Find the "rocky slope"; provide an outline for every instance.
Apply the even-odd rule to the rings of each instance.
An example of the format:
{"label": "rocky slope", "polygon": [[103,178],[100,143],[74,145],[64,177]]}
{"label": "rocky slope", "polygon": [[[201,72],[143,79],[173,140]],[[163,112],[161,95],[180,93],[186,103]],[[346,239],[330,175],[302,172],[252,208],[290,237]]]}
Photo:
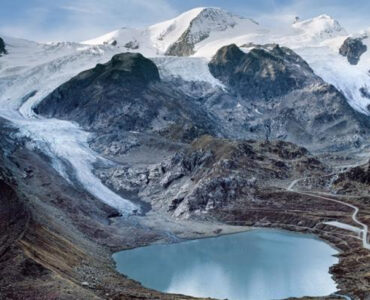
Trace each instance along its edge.
{"label": "rocky slope", "polygon": [[251,101],[267,101],[273,98],[285,95],[294,90],[302,89],[312,83],[314,75],[312,70],[304,60],[288,48],[271,45],[270,49],[261,47],[256,47],[245,53],[234,44],[223,47],[218,51],[209,64],[210,71],[219,80],[231,88],[241,97]]}
{"label": "rocky slope", "polygon": [[[361,60],[355,65],[349,65],[340,53],[340,47],[344,47],[341,51],[355,53],[347,47],[343,43],[348,38],[348,42],[360,35],[361,39],[368,34],[348,33],[338,21],[325,14],[307,20],[293,19],[285,25],[278,24],[281,30],[277,31],[273,25],[269,28],[250,19],[234,15],[221,9],[215,8],[197,8],[184,13],[173,19],[153,25],[143,29],[129,28],[122,28],[95,39],[83,43],[87,45],[115,45],[110,48],[119,52],[130,51],[138,52],[148,57],[164,56],[167,54],[193,58],[198,57],[211,59],[220,48],[234,43],[239,47],[250,44],[278,44],[290,48],[300,55],[320,77],[334,86],[345,95],[349,104],[356,110],[364,114],[369,115],[367,107],[370,103],[368,99],[358,92],[360,88],[368,86],[369,56],[366,52],[361,56]],[[361,42],[368,47],[368,43],[366,39]]]}
{"label": "rocky slope", "polygon": [[[72,186],[56,173],[46,156],[36,151],[28,150],[28,140],[14,139],[14,130],[6,123],[1,123],[1,150],[0,154],[1,172],[0,259],[1,263],[0,294],[4,299],[192,299],[185,296],[167,295],[146,289],[134,282],[116,273],[110,257],[111,251],[139,246],[168,238],[168,234],[158,227],[159,221],[151,222],[153,215],[145,217],[119,218],[117,212],[78,188]],[[124,169],[117,169],[114,175],[114,182],[139,189],[150,187],[152,192],[156,186],[168,198],[152,194],[153,208],[151,213],[159,212],[161,222],[176,212],[188,211],[192,222],[184,223],[172,218],[164,226],[168,231],[175,223],[180,224],[173,229],[176,234],[194,238],[227,232],[224,225],[217,223],[209,233],[204,227],[193,227],[199,217],[212,224],[215,218],[233,224],[280,227],[292,230],[316,233],[344,251],[341,257],[342,263],[332,270],[344,291],[357,299],[366,299],[366,274],[362,270],[367,260],[366,253],[357,248],[357,241],[345,232],[325,226],[320,222],[332,219],[347,220],[349,212],[345,208],[308,197],[304,197],[273,187],[274,183],[299,176],[319,175],[326,172],[326,167],[304,149],[288,143],[279,142],[275,143],[247,141],[231,141],[204,136],[179,153],[153,168],[149,167],[147,180],[139,171],[137,163],[124,175]],[[184,179],[196,188],[182,189],[186,198],[179,204],[169,195],[179,193],[179,185]],[[207,196],[208,191],[214,193],[215,201]],[[108,175],[112,170],[103,170]],[[211,188],[213,184],[217,185],[216,189]]]}
{"label": "rocky slope", "polygon": [[[172,242],[184,238],[200,238],[247,229],[251,226],[279,228],[315,234],[341,250],[340,263],[331,269],[340,291],[356,300],[369,298],[369,252],[363,248],[357,233],[328,224],[328,220],[353,225],[353,209],[330,199],[348,202],[359,208],[359,219],[369,225],[368,169],[363,166],[343,172],[336,167],[348,164],[347,158],[354,153],[364,155],[369,135],[369,120],[362,108],[367,107],[368,53],[364,53],[357,65],[350,65],[337,51],[347,35],[337,21],[327,16],[294,22],[290,36],[273,35],[251,20],[237,17],[218,9],[201,8],[186,13],[175,19],[140,30],[122,29],[93,42],[94,46],[75,43],[40,44],[14,39],[5,40],[10,54],[0,58],[0,114],[21,130],[17,133],[9,126],[1,126],[0,153],[0,264],[0,295],[10,299],[188,299],[184,296],[166,295],[149,290],[115,272],[111,259],[112,251],[142,246],[155,242]],[[83,182],[85,173],[92,175],[96,174],[121,199],[125,198],[141,206],[141,214],[124,215],[91,192],[99,180]],[[128,50],[148,54],[149,60],[141,54],[123,53]],[[82,128],[69,122],[46,118],[56,118],[77,122]],[[166,57],[165,53],[193,57]],[[88,136],[93,151],[87,147]]]}
{"label": "rocky slope", "polygon": [[42,101],[35,111],[48,117],[55,117],[74,121],[91,130],[119,135],[124,131],[148,131],[167,136],[176,136],[181,140],[190,140],[202,133],[209,133],[214,132],[214,123],[204,110],[193,100],[179,91],[174,90],[173,86],[162,82],[159,77],[158,70],[153,62],[139,54],[124,53],[114,56],[111,61],[103,65],[97,65],[94,69],[83,72],[70,80],[57,89]]}
{"label": "rocky slope", "polygon": [[332,180],[332,184],[331,188],[340,194],[353,195],[353,194],[357,195],[368,196],[370,195],[370,162],[364,165],[351,168],[348,170],[341,173]]}
{"label": "rocky slope", "polygon": [[223,32],[233,28],[241,22],[249,22],[257,27],[258,24],[251,20],[243,19],[218,8],[203,8],[196,17],[192,19],[187,28],[178,39],[177,41],[170,45],[166,51],[166,55],[181,56],[189,56],[195,54],[195,45],[209,38],[211,33]]}
{"label": "rocky slope", "polygon": [[329,148],[336,150],[359,147],[366,142],[369,133],[370,123],[368,118],[353,110],[340,92],[317,76],[303,59],[289,49],[277,46],[255,48],[246,54],[233,44],[220,49],[209,64],[210,72],[228,87],[227,90],[219,88],[211,89],[206,93],[194,94],[194,87],[203,83],[195,83],[191,87],[171,79],[161,80],[158,74],[158,70],[154,63],[139,54],[120,54],[104,65],[97,65],[94,69],[81,73],[64,84],[44,99],[35,111],[45,116],[73,120],[88,129],[111,135],[110,147],[112,143],[126,138],[121,135],[123,131],[137,131],[160,135],[172,140],[188,142],[204,133],[228,138],[281,139],[305,146],[315,151]]}
{"label": "rocky slope", "polygon": [[[341,93],[332,86],[326,83],[312,71],[306,62],[291,50],[277,45],[256,48],[246,53],[242,51],[234,44],[220,49],[209,64],[210,69],[213,75],[229,87],[231,95],[238,100],[239,106],[245,109],[249,113],[244,113],[241,118],[244,123],[238,122],[240,127],[247,127],[250,131],[250,137],[260,138],[265,133],[268,138],[275,139],[282,139],[306,146],[313,150],[330,147],[334,150],[349,147],[355,147],[365,142],[370,126],[368,118],[356,112],[350,107]],[[231,124],[236,121],[237,109],[230,112]],[[222,101],[221,96],[217,102]]]}
{"label": "rocky slope", "polygon": [[253,202],[256,191],[270,182],[283,181],[296,177],[301,177],[307,174],[323,174],[327,167],[310,155],[307,150],[285,142],[233,141],[214,138],[210,136],[202,136],[192,142],[190,146],[183,146],[184,150],[180,150],[168,158],[159,163],[153,163],[146,166],[139,166],[130,160],[131,152],[139,153],[144,145],[137,147],[126,154],[128,163],[121,167],[116,168],[102,169],[98,174],[106,184],[121,193],[133,193],[157,210],[162,210],[177,217],[186,218],[208,214],[215,210],[248,205],[249,200]]}
{"label": "rocky slope", "polygon": [[343,43],[339,50],[339,53],[344,56],[347,57],[348,62],[353,65],[357,65],[363,53],[364,54],[367,50],[367,46],[363,44],[362,39],[363,38],[347,38]]}
{"label": "rocky slope", "polygon": [[27,140],[15,138],[16,129],[0,118],[0,266],[0,298],[5,300],[40,299],[192,299],[191,297],[171,295],[166,295],[143,288],[139,283],[132,281],[116,272],[111,258],[112,250],[125,249],[147,244],[156,240],[165,239],[159,230],[142,229],[136,228],[134,220],[123,219],[116,222],[110,217],[118,214],[118,212],[77,187],[73,187],[53,169],[48,158],[41,153],[29,149]]}
{"label": "rocky slope", "polygon": [[0,56],[4,54],[7,54],[7,51],[5,47],[5,43],[3,39],[0,37]]}

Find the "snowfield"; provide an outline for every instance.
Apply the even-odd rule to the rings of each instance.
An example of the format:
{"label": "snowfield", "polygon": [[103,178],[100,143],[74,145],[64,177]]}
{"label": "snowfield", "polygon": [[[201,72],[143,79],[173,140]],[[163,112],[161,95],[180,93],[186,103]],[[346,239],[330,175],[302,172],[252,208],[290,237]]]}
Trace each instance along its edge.
{"label": "snowfield", "polygon": [[[12,122],[19,130],[18,135],[30,138],[28,145],[32,150],[36,148],[42,151],[52,159],[54,168],[66,179],[71,183],[76,179],[90,193],[107,204],[117,209],[122,213],[131,213],[140,209],[127,200],[120,197],[104,185],[93,173],[93,164],[98,161],[109,163],[91,150],[88,145],[89,133],[85,132],[76,124],[66,121],[54,119],[46,119],[36,115],[32,108],[57,87],[78,73],[94,66],[99,62],[105,62],[114,54],[109,47],[90,47],[82,49],[80,44],[62,43],[43,45],[21,40],[5,39],[9,55],[1,58],[0,71],[0,116]],[[66,170],[72,166],[72,174]]]}
{"label": "snowfield", "polygon": [[[8,54],[0,57],[0,116],[10,121],[20,130],[19,134],[33,139],[28,146],[40,149],[52,158],[55,169],[71,183],[75,178],[93,195],[124,213],[131,213],[139,208],[129,201],[118,196],[102,184],[93,174],[93,164],[97,162],[110,163],[89,149],[88,142],[90,135],[74,123],[53,119],[46,119],[34,114],[33,108],[53,90],[80,72],[110,60],[114,54],[125,52],[139,52],[155,61],[158,66],[162,78],[179,77],[187,81],[203,81],[215,86],[223,87],[221,83],[210,74],[207,63],[220,47],[234,43],[248,51],[255,44],[277,43],[292,49],[304,58],[318,75],[338,88],[347,98],[350,105],[361,113],[369,115],[370,98],[364,96],[360,89],[364,88],[370,90],[370,43],[369,38],[364,40],[369,50],[362,56],[358,65],[350,65],[345,57],[339,55],[339,49],[344,40],[349,36],[336,20],[324,15],[308,20],[294,22],[290,27],[279,31],[267,29],[250,19],[239,17],[217,8],[197,8],[185,13],[174,19],[142,29],[122,28],[98,38],[80,43],[61,42],[44,44],[17,39],[4,37]],[[194,54],[190,57],[170,57],[164,55],[170,46],[181,39],[185,32],[188,36],[188,40],[194,44]],[[362,36],[369,35],[369,31],[363,31]],[[73,170],[72,175],[66,168]]]}
{"label": "snowfield", "polygon": [[[307,20],[292,20],[292,24],[286,28],[267,28],[250,19],[236,16],[217,8],[198,8],[189,11],[174,19],[151,26],[145,29],[135,29],[123,28],[93,40],[82,42],[91,45],[102,45],[116,42],[118,47],[122,47],[126,51],[132,51],[139,52],[149,57],[163,56],[172,44],[179,40],[186,31],[190,32],[190,39],[195,45],[195,53],[191,56],[209,59],[223,46],[234,43],[239,46],[251,44],[267,44],[276,43],[290,48],[303,57],[320,77],[340,90],[346,97],[352,107],[363,114],[370,115],[369,107],[370,99],[364,96],[359,89],[364,88],[370,90],[370,38],[364,39],[364,43],[368,45],[368,51],[362,56],[358,65],[354,66],[349,64],[346,58],[339,54],[339,48],[348,36],[370,36],[369,30],[351,35],[342,27],[338,21],[327,15],[323,15]],[[173,66],[175,74],[182,75],[186,79],[197,80],[200,76],[192,77],[190,67],[191,63],[183,65],[184,70],[179,70],[179,66],[183,61],[177,65],[173,60],[167,64],[162,64],[167,67]],[[205,76],[203,81],[214,82],[205,71],[200,73]],[[125,48],[125,45],[134,45],[136,46]]]}

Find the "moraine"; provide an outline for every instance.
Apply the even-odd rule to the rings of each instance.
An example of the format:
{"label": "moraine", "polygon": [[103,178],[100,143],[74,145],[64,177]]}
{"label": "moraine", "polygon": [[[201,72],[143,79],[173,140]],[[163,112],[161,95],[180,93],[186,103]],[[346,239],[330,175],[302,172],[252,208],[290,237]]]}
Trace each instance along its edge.
{"label": "moraine", "polygon": [[256,299],[280,299],[290,297],[315,296],[325,296],[336,292],[336,286],[329,272],[329,268],[339,261],[336,257],[337,251],[327,244],[311,236],[276,230],[257,229],[247,232],[206,239],[188,241],[176,244],[166,245],[156,245],[115,253],[113,257],[116,263],[118,271],[140,282],[146,287],[170,293],[186,294],[192,296],[235,300]]}

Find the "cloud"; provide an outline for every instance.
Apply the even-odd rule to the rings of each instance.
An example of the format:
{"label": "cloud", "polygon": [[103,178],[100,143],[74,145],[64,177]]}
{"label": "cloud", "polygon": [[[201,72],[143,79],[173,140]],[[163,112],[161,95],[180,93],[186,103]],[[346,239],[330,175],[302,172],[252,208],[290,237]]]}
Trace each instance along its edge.
{"label": "cloud", "polygon": [[183,11],[198,6],[219,6],[246,17],[252,17],[265,26],[279,29],[279,25],[293,22],[295,16],[299,16],[303,19],[313,17],[325,13],[335,17],[350,32],[359,30],[370,26],[368,15],[370,8],[370,0],[357,0],[356,3],[351,3],[347,0],[234,0],[227,1],[221,0],[52,0],[7,0],[2,6],[0,13],[0,34],[21,37],[33,40],[43,41],[62,40],[78,41],[91,39],[121,27],[142,27],[174,17]]}
{"label": "cloud", "polygon": [[131,27],[145,26],[151,24],[176,16],[179,12],[166,0],[76,0],[32,0],[37,3],[30,7],[25,4],[25,12],[21,18],[16,20],[11,20],[10,17],[4,25],[4,19],[0,24],[0,32],[5,35],[21,37],[29,39],[41,41],[62,40],[79,41],[89,39],[124,26]]}
{"label": "cloud", "polygon": [[72,6],[61,6],[60,9],[79,13],[90,14],[96,14],[97,12],[97,11],[92,9],[80,7],[70,5]]}

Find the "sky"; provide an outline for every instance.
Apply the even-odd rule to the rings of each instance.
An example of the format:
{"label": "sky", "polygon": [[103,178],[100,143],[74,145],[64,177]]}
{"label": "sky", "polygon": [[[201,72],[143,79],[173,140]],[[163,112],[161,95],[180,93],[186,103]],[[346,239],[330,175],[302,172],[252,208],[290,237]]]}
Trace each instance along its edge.
{"label": "sky", "polygon": [[37,41],[81,41],[96,37],[122,27],[143,27],[172,18],[185,11],[197,7],[220,7],[233,13],[246,17],[251,17],[263,25],[268,26],[276,26],[293,20],[296,15],[302,19],[312,17],[322,14],[328,14],[335,18],[350,32],[362,30],[370,27],[370,0],[364,0],[218,0],[1,0],[0,21],[0,35],[24,38]]}

